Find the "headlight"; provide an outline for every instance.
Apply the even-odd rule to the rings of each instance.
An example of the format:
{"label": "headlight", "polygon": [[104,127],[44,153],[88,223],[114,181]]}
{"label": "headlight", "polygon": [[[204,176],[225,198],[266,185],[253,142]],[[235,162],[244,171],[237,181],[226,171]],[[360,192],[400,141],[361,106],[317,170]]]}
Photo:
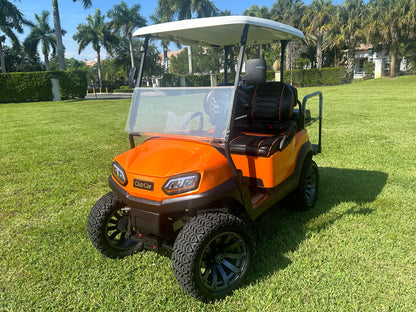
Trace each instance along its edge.
{"label": "headlight", "polygon": [[200,174],[198,173],[193,173],[189,174],[185,174],[176,176],[171,178],[167,180],[162,189],[168,195],[174,195],[187,192],[194,190],[198,187],[200,179]]}
{"label": "headlight", "polygon": [[126,174],[124,170],[117,162],[113,162],[112,173],[113,176],[117,181],[119,183],[123,186],[124,186],[128,183]]}

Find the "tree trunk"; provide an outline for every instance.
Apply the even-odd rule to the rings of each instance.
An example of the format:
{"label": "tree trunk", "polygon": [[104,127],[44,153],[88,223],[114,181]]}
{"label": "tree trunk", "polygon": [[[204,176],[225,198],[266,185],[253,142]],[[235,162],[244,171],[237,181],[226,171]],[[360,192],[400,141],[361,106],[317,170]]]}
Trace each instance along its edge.
{"label": "tree trunk", "polygon": [[354,74],[354,69],[355,51],[355,44],[350,44],[348,48],[347,57],[347,72],[350,78],[353,78]]}
{"label": "tree trunk", "polygon": [[286,48],[285,59],[285,69],[290,70],[292,64],[291,53],[291,45],[294,43],[291,41],[289,42],[288,43]]}
{"label": "tree trunk", "polygon": [[3,48],[2,43],[5,38],[4,36],[0,36],[0,62],[2,73],[6,73],[6,69],[4,57]]}
{"label": "tree trunk", "polygon": [[396,77],[396,53],[395,55],[394,51],[390,50],[389,57],[390,55],[390,78],[392,78]]}
{"label": "tree trunk", "polygon": [[44,53],[44,57],[45,67],[46,71],[49,71],[49,63],[48,54],[46,53]]}
{"label": "tree trunk", "polygon": [[132,40],[132,36],[129,36],[128,39],[129,43],[129,47],[131,62],[131,66],[132,68],[135,67],[134,60],[133,47]]}
{"label": "tree trunk", "polygon": [[391,33],[391,37],[392,43],[389,51],[390,63],[390,77],[393,78],[397,76],[396,67],[397,57],[399,54],[399,29],[397,29],[397,25],[392,27],[391,27],[390,31]]}
{"label": "tree trunk", "polygon": [[317,62],[316,67],[318,68],[322,68],[322,38],[320,37],[317,38],[316,46],[317,51],[316,60]]}
{"label": "tree trunk", "polygon": [[55,32],[57,47],[57,52],[59,63],[59,70],[63,71],[65,68],[64,48],[62,40],[62,32],[60,23],[60,19],[58,5],[58,0],[52,0],[53,10],[53,16],[54,22]]}
{"label": "tree trunk", "polygon": [[98,50],[97,53],[97,71],[98,75],[99,83],[100,88],[102,88],[102,84],[101,69],[100,52],[100,50]]}
{"label": "tree trunk", "polygon": [[193,73],[192,55],[192,53],[191,46],[188,46],[188,54],[189,70],[189,74],[192,75]]}
{"label": "tree trunk", "polygon": [[168,73],[169,72],[168,59],[168,47],[166,43],[163,44],[164,60],[164,69],[165,73]]}

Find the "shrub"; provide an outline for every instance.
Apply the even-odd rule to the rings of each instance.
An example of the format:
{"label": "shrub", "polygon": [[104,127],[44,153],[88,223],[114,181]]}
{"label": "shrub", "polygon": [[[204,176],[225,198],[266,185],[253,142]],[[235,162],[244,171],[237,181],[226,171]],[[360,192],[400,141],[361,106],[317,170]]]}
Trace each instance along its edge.
{"label": "shrub", "polygon": [[120,89],[120,88],[125,82],[122,80],[114,80],[116,81],[110,80],[104,80],[102,81],[103,89],[102,87],[102,92],[108,91],[109,92],[113,92],[114,89]]}
{"label": "shrub", "polygon": [[[230,72],[232,73],[228,73],[227,77],[228,83],[234,83],[235,77],[235,72]],[[218,79],[218,84],[223,83],[224,83],[225,77],[224,78],[224,73],[218,73],[217,76],[218,76],[217,81]]]}
{"label": "shrub", "polygon": [[366,62],[365,64],[364,62],[365,78],[366,79],[370,79],[374,78],[375,63],[371,62]]}
{"label": "shrub", "polygon": [[269,81],[274,81],[275,79],[275,71],[271,70],[268,70],[266,76],[266,80]]}
{"label": "shrub", "polygon": [[178,75],[168,73],[164,73],[162,79],[162,86],[165,87],[179,87],[180,85],[180,76]]}
{"label": "shrub", "polygon": [[51,78],[57,78],[59,82],[59,86],[62,99],[75,98],[85,98],[87,90],[87,80],[85,71],[77,70],[79,71],[51,72],[39,72],[17,73],[12,73],[0,74],[0,103],[35,101],[51,101],[53,98]]}
{"label": "shrub", "polygon": [[[200,86],[211,86],[211,79],[210,74],[205,74],[203,75],[188,75],[184,76],[185,78],[185,82],[187,86],[195,87]],[[164,73],[162,79],[162,87],[179,87],[181,84],[181,77],[182,76],[168,73]],[[219,84],[224,82],[224,73],[217,73],[217,83]],[[234,80],[235,73],[228,73],[228,82],[233,82]]]}
{"label": "shrub", "polygon": [[114,89],[113,92],[114,93],[133,93],[134,89],[130,88],[127,87],[127,88]]}
{"label": "shrub", "polygon": [[84,99],[87,93],[87,72],[82,70],[77,70],[73,71],[59,71],[53,72],[52,76],[58,79],[59,83],[59,87],[62,100],[73,98]]}
{"label": "shrub", "polygon": [[208,75],[186,75],[185,77],[187,86],[209,86],[211,85],[211,81],[209,73]]}

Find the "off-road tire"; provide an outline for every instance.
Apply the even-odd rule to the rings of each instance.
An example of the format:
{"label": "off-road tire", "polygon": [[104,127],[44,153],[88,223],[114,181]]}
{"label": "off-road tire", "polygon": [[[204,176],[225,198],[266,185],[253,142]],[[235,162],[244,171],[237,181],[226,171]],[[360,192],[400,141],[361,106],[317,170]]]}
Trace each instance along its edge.
{"label": "off-road tire", "polygon": [[136,253],[142,249],[142,244],[136,242],[126,237],[126,221],[127,216],[123,217],[120,210],[126,206],[123,202],[121,202],[113,192],[110,192],[100,198],[93,207],[88,218],[87,229],[90,240],[96,249],[102,254],[110,258],[121,258]]}
{"label": "off-road tire", "polygon": [[183,289],[196,299],[207,302],[224,297],[238,287],[246,276],[253,261],[254,255],[254,242],[251,234],[242,220],[230,214],[224,213],[206,213],[192,218],[180,231],[173,246],[172,263],[173,272],[178,282]]}
{"label": "off-road tire", "polygon": [[319,172],[317,164],[310,158],[306,158],[303,165],[298,186],[288,197],[286,200],[287,205],[298,211],[307,211],[313,208],[317,199],[319,186]]}

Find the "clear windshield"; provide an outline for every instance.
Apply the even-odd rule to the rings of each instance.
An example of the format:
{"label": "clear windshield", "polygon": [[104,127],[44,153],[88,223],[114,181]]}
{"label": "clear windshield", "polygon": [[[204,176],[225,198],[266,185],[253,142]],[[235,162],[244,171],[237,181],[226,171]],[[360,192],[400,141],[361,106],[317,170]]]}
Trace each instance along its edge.
{"label": "clear windshield", "polygon": [[126,126],[126,131],[133,134],[137,133],[145,135],[172,135],[196,137],[202,140],[224,139],[232,107],[231,103],[234,93],[234,86],[227,86],[225,87],[204,87],[192,88],[188,87],[180,88],[136,88],[134,93]]}

